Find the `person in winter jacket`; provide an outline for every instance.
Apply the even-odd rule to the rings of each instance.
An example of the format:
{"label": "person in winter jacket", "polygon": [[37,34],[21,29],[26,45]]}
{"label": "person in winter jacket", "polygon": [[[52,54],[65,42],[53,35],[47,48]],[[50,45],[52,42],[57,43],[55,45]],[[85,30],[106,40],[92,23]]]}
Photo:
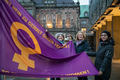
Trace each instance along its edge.
{"label": "person in winter jacket", "polygon": [[[62,33],[57,33],[55,36],[55,37],[60,43],[64,44],[64,34]],[[49,79],[52,80],[60,80],[60,78],[55,78],[57,79],[54,78]]]}
{"label": "person in winter jacket", "polygon": [[[74,43],[75,50],[77,54],[81,52],[89,51],[89,44],[86,39],[86,35],[83,33],[85,32],[79,31],[78,32],[76,35],[76,41]],[[87,77],[78,77],[78,80],[87,80]]]}
{"label": "person in winter jacket", "polygon": [[113,45],[114,46],[115,45],[114,41],[115,42],[113,38],[111,36],[110,32],[106,31],[103,31],[101,34],[100,42],[98,48],[96,52],[87,52],[87,55],[90,56],[96,56],[95,62],[95,66],[99,72],[99,74],[95,76],[95,80],[109,80],[111,72],[111,67],[112,59],[114,51]]}

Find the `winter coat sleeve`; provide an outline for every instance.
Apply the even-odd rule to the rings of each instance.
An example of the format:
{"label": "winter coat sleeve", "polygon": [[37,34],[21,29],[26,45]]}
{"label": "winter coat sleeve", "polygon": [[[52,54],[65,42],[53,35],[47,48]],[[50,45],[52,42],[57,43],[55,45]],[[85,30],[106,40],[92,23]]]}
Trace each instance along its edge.
{"label": "winter coat sleeve", "polygon": [[95,57],[96,56],[96,52],[87,52],[87,55],[90,56]]}
{"label": "winter coat sleeve", "polygon": [[89,51],[89,43],[86,43],[85,48],[84,46],[84,50],[85,52]]}
{"label": "winter coat sleeve", "polygon": [[100,45],[100,43],[96,52],[87,52],[88,57],[89,56],[96,57],[96,55],[99,49]]}
{"label": "winter coat sleeve", "polygon": [[114,51],[113,47],[109,47],[111,48],[108,48],[105,52],[104,58],[102,62],[102,64],[99,70],[101,70],[104,74],[104,71],[109,67],[107,66],[111,66],[111,63]]}

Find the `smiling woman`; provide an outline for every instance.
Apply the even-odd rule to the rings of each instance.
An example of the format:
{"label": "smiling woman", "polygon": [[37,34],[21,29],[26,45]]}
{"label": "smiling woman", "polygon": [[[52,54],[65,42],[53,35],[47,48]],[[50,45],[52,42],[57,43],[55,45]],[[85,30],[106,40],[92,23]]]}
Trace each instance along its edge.
{"label": "smiling woman", "polygon": [[101,34],[100,42],[98,48],[99,49],[95,52],[88,52],[86,53],[90,56],[94,56],[95,57],[96,56],[95,62],[95,66],[99,72],[98,76],[99,75],[98,77],[96,74],[95,79],[96,80],[109,80],[111,72],[111,65],[112,59],[114,52],[114,47],[113,46],[115,45],[113,37],[112,39],[111,36],[110,32],[106,31],[103,31]]}
{"label": "smiling woman", "polygon": [[[79,31],[78,32],[76,35],[76,41],[74,43],[75,50],[78,55],[81,51],[82,52],[89,51],[89,45],[86,39],[86,35],[83,33],[85,32]],[[87,77],[78,77],[78,80],[87,80]]]}

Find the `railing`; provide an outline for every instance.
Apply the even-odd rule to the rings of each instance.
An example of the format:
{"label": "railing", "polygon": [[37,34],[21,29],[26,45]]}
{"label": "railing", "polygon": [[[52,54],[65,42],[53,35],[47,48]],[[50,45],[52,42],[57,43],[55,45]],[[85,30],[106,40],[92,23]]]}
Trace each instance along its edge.
{"label": "railing", "polygon": [[49,31],[56,31],[69,32],[76,32],[76,27],[71,27],[73,28],[44,28],[47,29]]}
{"label": "railing", "polygon": [[18,2],[23,6],[35,6],[37,4],[30,2]]}

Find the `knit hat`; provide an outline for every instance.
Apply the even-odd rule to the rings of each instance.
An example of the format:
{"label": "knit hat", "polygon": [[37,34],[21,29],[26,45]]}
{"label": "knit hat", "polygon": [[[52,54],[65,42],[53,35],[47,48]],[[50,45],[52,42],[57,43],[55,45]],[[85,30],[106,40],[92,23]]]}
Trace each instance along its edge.
{"label": "knit hat", "polygon": [[64,34],[60,32],[59,34],[58,32],[55,36],[56,40],[60,34],[61,35],[62,35],[64,39]]}
{"label": "knit hat", "polygon": [[111,36],[110,32],[106,31],[104,31],[100,34],[105,33],[109,36],[107,37],[111,37]]}

